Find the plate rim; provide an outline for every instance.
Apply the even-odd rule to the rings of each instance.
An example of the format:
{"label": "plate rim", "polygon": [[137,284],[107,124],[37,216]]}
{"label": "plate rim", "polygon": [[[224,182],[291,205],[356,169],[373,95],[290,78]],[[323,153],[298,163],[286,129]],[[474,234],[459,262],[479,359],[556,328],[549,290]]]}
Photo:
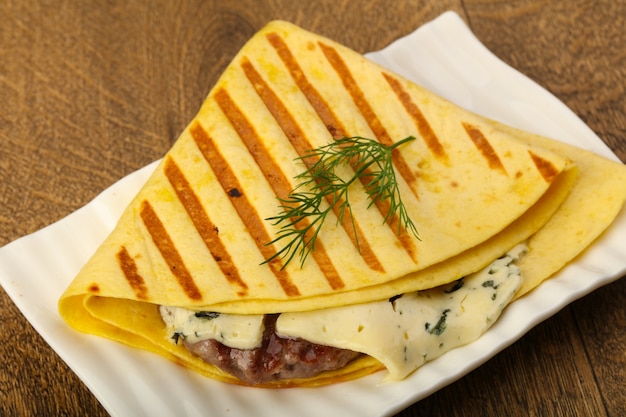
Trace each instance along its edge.
{"label": "plate rim", "polygon": [[[532,328],[575,300],[623,276],[626,271],[626,262],[609,274],[603,272],[587,286],[565,291],[554,303],[547,307],[545,297],[540,297],[534,292],[510,305],[493,327],[477,341],[449,352],[421,368],[408,378],[392,388],[388,385],[378,385],[379,374],[342,384],[340,388],[351,384],[357,389],[369,389],[373,383],[377,388],[378,394],[372,396],[376,403],[364,402],[360,410],[346,409],[351,402],[332,391],[336,388],[314,388],[317,397],[321,391],[338,401],[339,409],[330,412],[350,413],[354,411],[359,415],[384,416],[393,414],[424,398],[465,375],[523,336]],[[100,379],[103,375],[94,375],[95,369],[77,358],[67,348],[65,342],[58,339],[60,317],[49,317],[50,305],[40,310],[28,305],[26,291],[15,278],[8,278],[25,266],[0,261],[0,283],[14,303],[35,329],[90,390],[111,416],[135,414],[147,406],[140,404],[132,404],[126,399],[124,406],[115,401],[115,389],[107,388]],[[620,161],[606,144],[565,105],[545,89],[496,57],[479,41],[456,12],[448,11],[409,34],[398,39],[384,49],[364,55],[375,61],[382,59],[391,49],[405,47],[403,42],[424,42],[423,36],[447,36],[453,39],[460,37],[479,51],[481,55],[506,76],[512,73],[517,82],[526,83],[560,112],[578,129],[584,126],[580,137],[593,142],[590,150]],[[96,216],[101,228],[112,228],[126,204],[119,204],[124,200],[130,201],[138,188],[142,185],[160,161],[155,161],[125,176],[104,190],[87,204],[64,218],[31,234],[17,239],[0,248],[0,260],[4,261],[21,248],[46,244],[40,241],[43,236],[62,236],[71,222],[81,222]],[[156,362],[168,371],[179,370],[156,355],[136,350],[96,336],[76,334],[73,339],[90,347],[95,345],[105,358],[110,351],[122,350],[123,361],[139,360],[141,364]],[[298,394],[290,395],[290,390],[268,390],[230,386],[223,389],[231,394],[238,389],[254,398],[263,398],[258,392],[264,392],[274,406],[285,400],[294,397],[297,405],[312,389],[299,389]],[[542,314],[536,315],[512,336],[502,328],[508,317],[528,308],[522,299],[542,306]],[[192,374],[188,379],[189,383],[215,387],[218,383]],[[626,228],[626,210],[623,206],[618,217],[618,226],[612,226],[609,232]],[[471,361],[466,361],[466,352],[481,348],[481,354]],[[463,364],[459,371],[451,374],[448,367],[450,362]],[[75,261],[65,268],[73,272],[84,263]],[[542,288],[561,285],[559,281],[550,280],[542,284]],[[425,386],[422,381],[434,377],[438,383]],[[190,404],[186,410],[188,415],[194,415],[194,404]],[[110,200],[115,201],[115,208],[102,209],[101,205],[110,205]],[[435,91],[453,102],[455,98]],[[499,120],[498,115],[482,114]],[[498,340],[503,333],[509,335],[503,340]],[[273,409],[275,416],[283,415]],[[241,393],[235,393],[236,397],[241,398]],[[244,401],[243,407],[251,407]],[[149,391],[150,384],[143,388]]]}

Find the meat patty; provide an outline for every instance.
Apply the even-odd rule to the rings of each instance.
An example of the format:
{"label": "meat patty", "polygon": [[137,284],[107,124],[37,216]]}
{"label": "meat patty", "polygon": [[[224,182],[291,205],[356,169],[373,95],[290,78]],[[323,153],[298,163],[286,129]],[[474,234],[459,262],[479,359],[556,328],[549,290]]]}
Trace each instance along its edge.
{"label": "meat patty", "polygon": [[300,378],[309,378],[317,375],[322,372],[341,368],[361,354],[354,351],[315,344],[300,338],[290,338],[282,337],[276,334],[275,323],[278,315],[268,315],[265,319],[265,328],[261,346],[254,349],[242,349],[232,348],[212,339],[200,341],[194,343],[184,342],[187,349],[207,362],[227,372],[236,377],[246,384],[251,385],[280,380]]}

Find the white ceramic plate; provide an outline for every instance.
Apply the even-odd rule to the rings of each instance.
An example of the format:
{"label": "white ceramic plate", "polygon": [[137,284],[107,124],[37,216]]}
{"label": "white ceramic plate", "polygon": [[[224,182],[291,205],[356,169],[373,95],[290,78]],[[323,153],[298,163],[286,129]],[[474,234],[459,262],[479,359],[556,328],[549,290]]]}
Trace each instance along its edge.
{"label": "white ceramic plate", "polygon": [[[580,258],[529,295],[509,306],[495,325],[476,342],[455,350],[424,366],[407,379],[398,383],[379,386],[380,373],[359,380],[323,388],[307,389],[269,390],[232,386],[207,379],[173,364],[156,355],[132,349],[98,337],[80,334],[68,328],[57,314],[57,299],[81,267],[113,227],[124,208],[155,167],[154,163],[118,181],[87,205],[64,219],[31,235],[19,239],[0,249],[0,283],[33,326],[78,375],[112,416],[244,416],[301,417],[327,415],[338,416],[384,416],[393,414],[463,376],[521,337],[531,328],[574,300],[626,274],[626,210],[622,211],[608,233]],[[476,112],[527,130],[563,140],[617,161],[615,156],[593,132],[564,105],[542,88],[493,56],[473,35],[458,15],[448,12],[381,51],[370,54],[370,58],[410,78],[454,102]]]}

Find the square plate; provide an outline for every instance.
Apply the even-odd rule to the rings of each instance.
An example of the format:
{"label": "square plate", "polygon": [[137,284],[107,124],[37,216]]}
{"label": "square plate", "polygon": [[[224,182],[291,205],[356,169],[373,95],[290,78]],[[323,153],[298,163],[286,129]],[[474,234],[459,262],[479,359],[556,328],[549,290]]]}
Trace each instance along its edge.
{"label": "square plate", "polygon": [[[57,314],[57,300],[79,270],[115,225],[123,210],[155,168],[155,162],[123,178],[82,208],[54,224],[0,248],[0,283],[24,315],[51,346],[85,383],[112,416],[214,416],[235,415],[280,417],[332,415],[379,416],[391,415],[465,375],[523,336],[527,331],[574,300],[626,274],[626,208],[622,210],[609,230],[577,260],[532,292],[509,306],[493,327],[474,343],[458,348],[423,366],[404,381],[380,385],[382,374],[378,373],[358,380],[322,388],[271,390],[233,386],[208,379],[174,364],[157,355],[133,349],[99,337],[81,334],[69,328]],[[602,141],[569,109],[544,89],[498,59],[481,44],[457,14],[448,12],[380,51],[368,54],[369,58],[470,110],[513,126],[567,142],[614,160],[620,161]]]}

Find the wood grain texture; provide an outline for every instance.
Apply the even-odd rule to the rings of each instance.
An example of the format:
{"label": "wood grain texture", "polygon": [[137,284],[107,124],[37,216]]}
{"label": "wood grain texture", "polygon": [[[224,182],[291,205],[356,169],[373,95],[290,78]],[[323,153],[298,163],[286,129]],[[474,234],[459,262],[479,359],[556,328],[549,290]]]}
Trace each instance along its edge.
{"label": "wood grain texture", "polygon": [[[162,156],[191,118],[225,66],[249,37],[271,19],[285,19],[337,40],[361,52],[377,50],[448,10],[456,10],[491,51],[547,88],[577,113],[624,161],[626,157],[626,1],[455,0],[371,1],[330,0],[306,1],[271,0],[267,1],[95,1],[91,2],[7,0],[0,3],[0,205],[0,246],[33,232],[73,212],[123,176]],[[402,412],[398,416],[487,416],[516,415],[557,416],[626,416],[626,309],[626,280],[622,280],[598,290],[561,311],[471,374]],[[0,321],[6,342],[0,345],[0,416],[107,416],[104,409],[22,316],[3,290],[0,294]]]}

